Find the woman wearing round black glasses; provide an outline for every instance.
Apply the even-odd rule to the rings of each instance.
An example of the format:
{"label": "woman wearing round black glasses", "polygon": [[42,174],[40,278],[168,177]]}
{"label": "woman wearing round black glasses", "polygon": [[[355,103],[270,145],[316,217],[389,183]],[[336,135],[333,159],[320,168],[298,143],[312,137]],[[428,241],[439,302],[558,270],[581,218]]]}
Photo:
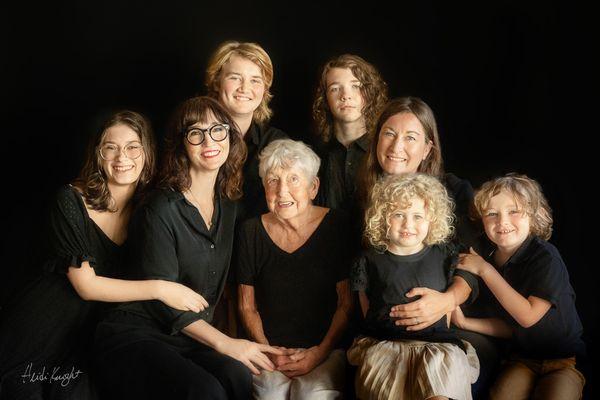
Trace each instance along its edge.
{"label": "woman wearing round black glasses", "polygon": [[166,154],[159,178],[159,188],[136,214],[130,227],[131,259],[136,277],[142,279],[165,279],[187,285],[205,297],[209,305],[203,312],[181,312],[158,302],[136,302],[124,304],[98,326],[96,344],[98,369],[101,380],[101,393],[107,398],[181,399],[228,398],[251,399],[251,372],[258,374],[261,369],[273,370],[273,365],[265,353],[284,354],[281,350],[245,340],[231,338],[212,327],[214,309],[223,291],[231,257],[236,210],[235,200],[241,196],[241,167],[246,156],[246,148],[236,124],[218,102],[207,97],[198,97],[187,100],[175,111],[167,138]]}

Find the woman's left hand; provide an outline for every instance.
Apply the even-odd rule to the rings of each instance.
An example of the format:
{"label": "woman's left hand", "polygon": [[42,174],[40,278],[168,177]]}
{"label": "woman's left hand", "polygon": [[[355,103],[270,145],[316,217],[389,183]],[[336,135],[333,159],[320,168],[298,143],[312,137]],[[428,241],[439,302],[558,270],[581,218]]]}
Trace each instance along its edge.
{"label": "woman's left hand", "polygon": [[430,288],[418,287],[411,290],[405,295],[408,297],[421,296],[421,298],[410,303],[393,306],[391,309],[390,316],[397,319],[394,324],[401,326],[406,326],[408,331],[415,331],[423,329],[433,324],[442,318],[449,312],[453,311],[455,307],[455,301],[452,293],[443,293]]}
{"label": "woman's left hand", "polygon": [[281,366],[278,370],[288,377],[290,378],[307,374],[324,361],[327,355],[319,346],[314,346],[310,348],[301,350],[289,357],[294,361]]}

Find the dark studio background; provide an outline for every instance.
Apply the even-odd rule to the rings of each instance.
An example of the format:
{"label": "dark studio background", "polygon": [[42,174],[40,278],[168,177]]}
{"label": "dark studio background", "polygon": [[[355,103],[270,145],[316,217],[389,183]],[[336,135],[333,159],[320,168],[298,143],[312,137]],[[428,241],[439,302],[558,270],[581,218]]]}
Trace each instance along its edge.
{"label": "dark studio background", "polygon": [[[230,39],[258,42],[269,52],[275,67],[272,107],[275,113],[272,124],[298,139],[312,141],[310,111],[319,68],[331,56],[347,52],[358,54],[377,66],[388,84],[391,96],[414,95],[423,98],[433,109],[438,120],[447,170],[470,180],[476,187],[489,178],[512,171],[525,173],[541,182],[555,215],[553,242],[558,247],[569,269],[590,353],[596,353],[592,336],[598,316],[592,260],[592,230],[585,227],[593,217],[593,181],[587,181],[593,158],[588,134],[596,119],[592,107],[583,101],[593,69],[587,60],[593,47],[574,4],[544,3],[543,7],[509,2],[473,7],[424,2],[395,2],[393,7],[366,1],[360,8],[341,1],[319,5],[283,4],[268,6],[250,2],[239,4],[224,2],[209,5],[199,1],[161,5],[138,1],[120,4],[73,2],[69,4],[22,4],[1,12],[2,39],[3,155],[3,269],[0,301],[5,302],[27,273],[26,262],[36,257],[45,209],[57,187],[73,179],[82,165],[84,147],[95,117],[103,110],[128,107],[146,114],[152,119],[159,143],[167,117],[178,102],[204,92],[203,79],[208,57],[220,42]],[[592,397],[592,370],[587,365],[587,397]]]}

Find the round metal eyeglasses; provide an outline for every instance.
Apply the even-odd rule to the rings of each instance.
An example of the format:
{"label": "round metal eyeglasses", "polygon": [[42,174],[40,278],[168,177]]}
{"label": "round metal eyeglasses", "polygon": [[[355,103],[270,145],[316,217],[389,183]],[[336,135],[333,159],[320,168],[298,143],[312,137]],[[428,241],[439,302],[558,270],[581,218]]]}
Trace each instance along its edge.
{"label": "round metal eyeglasses", "polygon": [[205,139],[207,133],[213,141],[218,142],[225,140],[227,138],[230,127],[228,124],[215,124],[210,127],[205,129],[194,127],[188,129],[185,133],[186,140],[193,145],[199,145],[203,143]]}
{"label": "round metal eyeglasses", "polygon": [[107,161],[112,161],[118,158],[121,154],[125,154],[126,157],[130,159],[137,159],[142,155],[143,151],[143,146],[138,142],[127,143],[123,148],[114,144],[108,143],[101,146],[99,151],[101,158]]}

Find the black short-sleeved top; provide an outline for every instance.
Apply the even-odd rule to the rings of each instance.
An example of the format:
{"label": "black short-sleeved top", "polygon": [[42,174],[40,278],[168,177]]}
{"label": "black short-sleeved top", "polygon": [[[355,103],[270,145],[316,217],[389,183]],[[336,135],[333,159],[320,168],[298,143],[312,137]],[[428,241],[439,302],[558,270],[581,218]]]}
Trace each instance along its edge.
{"label": "black short-sleeved top", "polygon": [[[511,325],[514,330],[513,340],[514,350],[524,357],[538,359],[550,359],[571,357],[575,355],[581,355],[585,353],[585,346],[581,338],[583,330],[575,305],[575,293],[569,281],[569,275],[566,267],[558,251],[552,244],[537,237],[532,236],[527,239],[507,262],[498,269],[507,282],[524,297],[535,296],[545,300],[551,303],[551,307],[545,315],[535,324],[528,328],[521,327],[501,305],[498,301],[494,299],[494,304],[497,314]],[[493,265],[493,251],[486,253],[486,259]]]}
{"label": "black short-sleeved top", "polygon": [[289,137],[284,132],[276,128],[265,126],[252,122],[248,131],[244,137],[248,152],[246,161],[243,168],[243,195],[241,207],[239,214],[241,219],[246,219],[261,215],[268,212],[263,185],[259,175],[259,153],[271,142],[278,139],[286,139]]}
{"label": "black short-sleeved top", "polygon": [[334,137],[328,143],[321,143],[317,146],[318,152],[321,158],[320,178],[321,182],[317,199],[318,204],[329,208],[340,209],[352,214],[359,208],[356,197],[357,187],[357,179],[358,171],[364,164],[370,141],[366,133],[350,144],[347,148],[343,145]]}
{"label": "black short-sleeved top", "polygon": [[320,343],[329,329],[337,304],[336,283],[348,278],[350,263],[346,246],[347,221],[344,214],[330,210],[315,231],[301,247],[292,253],[285,252],[272,241],[259,218],[250,219],[241,225],[237,251],[237,283],[253,286],[255,291],[255,299],[262,322],[265,335],[271,345],[290,347],[310,347]]}
{"label": "black short-sleeved top", "polygon": [[[119,311],[138,315],[152,321],[149,325],[159,327],[163,334],[177,335],[186,326],[201,319],[211,323],[215,305],[222,294],[231,257],[236,209],[236,204],[216,194],[215,207],[212,222],[212,228],[208,230],[199,212],[180,192],[171,190],[157,190],[136,213],[132,220],[129,237],[130,249],[128,258],[132,268],[131,277],[138,279],[159,279],[181,283],[202,295],[210,306],[200,313],[176,310],[159,301],[130,302],[119,307]],[[109,319],[127,325],[127,317],[120,313],[121,317]],[[140,319],[132,318],[136,325]]]}
{"label": "black short-sleeved top", "polygon": [[389,316],[392,306],[409,303],[419,298],[406,298],[405,294],[415,287],[425,287],[443,292],[450,286],[455,275],[460,276],[465,279],[472,289],[471,300],[477,295],[477,279],[470,273],[456,269],[457,253],[453,245],[435,245],[426,247],[419,252],[411,255],[402,256],[393,254],[388,251],[381,253],[371,249],[364,251],[354,264],[351,273],[351,281],[352,289],[356,291],[364,291],[369,299],[369,307],[364,324],[364,334],[381,339],[409,339],[456,343],[461,345],[457,338],[447,326],[446,318],[441,319],[431,326],[420,331],[406,331],[406,327],[394,325],[395,318]]}
{"label": "black short-sleeved top", "polygon": [[88,301],[81,299],[65,275],[70,267],[80,267],[82,262],[87,261],[94,269],[97,275],[108,277],[119,277],[121,272],[122,247],[111,241],[89,216],[81,194],[72,186],[66,185],[58,190],[54,201],[49,210],[46,233],[45,260],[42,273],[14,298],[0,313],[0,373],[4,374],[11,370],[26,371],[23,365],[34,363],[37,367],[43,365],[50,369],[52,365],[73,365],[87,373],[85,364],[96,324],[107,304],[93,301]]}

